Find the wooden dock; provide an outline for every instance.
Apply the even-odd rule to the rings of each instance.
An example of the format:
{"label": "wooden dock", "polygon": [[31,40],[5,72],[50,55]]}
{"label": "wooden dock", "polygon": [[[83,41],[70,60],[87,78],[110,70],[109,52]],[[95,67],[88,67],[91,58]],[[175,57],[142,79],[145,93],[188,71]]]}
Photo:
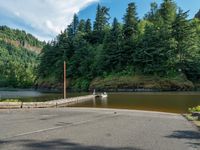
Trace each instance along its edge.
{"label": "wooden dock", "polygon": [[86,101],[88,101],[95,98],[97,96],[95,95],[88,95],[86,96],[74,97],[70,98],[55,100],[43,102],[0,102],[0,109],[12,109],[29,108],[41,108],[64,107],[79,103]]}

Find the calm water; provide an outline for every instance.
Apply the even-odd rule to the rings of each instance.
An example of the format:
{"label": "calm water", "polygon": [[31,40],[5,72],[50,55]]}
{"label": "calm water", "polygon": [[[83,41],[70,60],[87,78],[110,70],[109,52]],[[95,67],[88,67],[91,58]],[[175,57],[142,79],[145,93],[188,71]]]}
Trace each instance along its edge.
{"label": "calm water", "polygon": [[[160,111],[164,112],[183,113],[187,112],[188,108],[200,105],[200,92],[159,92],[155,93],[108,93],[108,98],[100,99],[102,98],[100,98],[74,105],[71,107],[88,107],[107,108],[111,108],[132,109],[145,110]],[[35,91],[0,91],[0,99],[4,99],[11,98],[19,99],[23,101],[42,101],[53,100],[62,98],[62,94],[54,93],[43,93]],[[87,95],[89,93],[68,93],[67,97],[71,97],[83,95]]]}
{"label": "calm water", "polygon": [[88,107],[109,108],[114,108],[131,109],[146,110],[157,111],[166,112],[181,113],[185,113],[187,112],[189,107],[193,107],[199,105],[200,105],[200,92],[161,92],[159,93],[110,93],[107,98],[102,99],[100,98],[90,101],[79,104],[74,105],[74,106],[79,107]]}
{"label": "calm water", "polygon": [[[0,100],[9,99],[18,99],[24,102],[39,102],[44,101],[55,100],[63,98],[63,95],[59,93],[45,93],[37,91],[24,90],[20,90],[18,91],[0,91]],[[67,93],[67,97],[73,97],[77,96],[88,95],[88,93]]]}

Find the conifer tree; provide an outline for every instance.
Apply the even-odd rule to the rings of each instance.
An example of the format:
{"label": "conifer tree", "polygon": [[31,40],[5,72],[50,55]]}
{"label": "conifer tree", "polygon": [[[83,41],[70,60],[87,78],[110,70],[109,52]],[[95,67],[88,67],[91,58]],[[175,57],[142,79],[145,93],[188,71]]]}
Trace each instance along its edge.
{"label": "conifer tree", "polygon": [[158,18],[157,19],[158,15],[158,4],[155,2],[154,2],[149,5],[151,5],[150,12],[147,13],[144,18],[145,19],[152,22],[156,21]]}
{"label": "conifer tree", "polygon": [[85,31],[88,35],[89,34],[92,32],[91,20],[89,19],[87,19],[85,25]]}
{"label": "conifer tree", "polygon": [[137,31],[138,17],[137,19],[136,7],[135,3],[130,3],[129,2],[128,7],[124,16],[123,34],[124,40],[123,56],[124,60],[123,59],[124,64],[122,65],[129,66],[133,66],[135,59],[135,48],[136,44],[135,43]]}
{"label": "conifer tree", "polygon": [[79,24],[78,27],[78,31],[84,33],[85,32],[85,28],[86,24],[85,20],[81,19]]}
{"label": "conifer tree", "polygon": [[195,18],[200,19],[200,10],[195,14]]}
{"label": "conifer tree", "polygon": [[105,34],[105,29],[108,24],[109,18],[110,18],[109,13],[109,8],[108,8],[104,6],[101,7],[98,3],[96,14],[96,17],[94,23],[94,31],[91,38],[92,43],[103,43],[103,41]]}
{"label": "conifer tree", "polygon": [[136,30],[138,29],[136,29],[138,21],[136,10],[136,6],[135,3],[130,3],[129,2],[128,7],[126,11],[126,13],[123,19],[124,19],[124,25],[123,29],[124,31],[124,35],[125,39],[130,38],[132,36],[134,35],[132,34],[136,34]]}
{"label": "conifer tree", "polygon": [[121,70],[122,66],[124,62],[123,61],[123,57],[122,48],[123,50],[122,42],[123,38],[122,37],[122,29],[120,23],[116,20],[118,19],[114,18],[112,28],[108,34],[105,40],[104,45],[104,64],[102,64],[106,67],[104,69],[108,71],[112,71],[112,72]]}
{"label": "conifer tree", "polygon": [[194,71],[195,63],[198,63],[198,55],[199,51],[198,44],[198,38],[197,33],[189,20],[187,20],[188,14],[188,12],[183,12],[183,10],[179,9],[179,11],[177,15],[173,26],[173,35],[175,38],[177,42],[177,46],[176,50],[177,58],[175,64],[177,65],[176,67],[180,69],[184,72],[184,71],[188,73],[192,70]]}
{"label": "conifer tree", "polygon": [[109,17],[110,19],[109,12],[109,8],[108,8],[104,6],[102,7],[98,4],[97,8],[95,21],[94,24],[94,31],[99,31],[99,32],[103,31],[105,26],[108,25]]}

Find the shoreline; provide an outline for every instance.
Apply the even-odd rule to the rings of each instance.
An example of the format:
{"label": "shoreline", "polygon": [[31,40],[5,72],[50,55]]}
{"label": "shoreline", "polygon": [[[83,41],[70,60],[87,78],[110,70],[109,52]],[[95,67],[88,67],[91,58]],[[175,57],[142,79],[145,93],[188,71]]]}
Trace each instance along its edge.
{"label": "shoreline", "polygon": [[[183,114],[177,113],[164,112],[158,111],[145,110],[129,109],[125,109],[109,108],[99,108],[83,107],[74,107],[68,106],[66,107],[57,107],[59,108],[54,107],[48,108],[43,108],[46,109],[50,109],[55,110],[53,109],[63,110],[67,109],[70,110],[68,109],[75,110],[81,110],[87,112],[87,111],[91,112],[102,111],[109,111],[116,112],[118,111],[126,113],[126,112],[129,113],[142,113],[149,114],[147,113],[156,114],[165,115],[169,115],[174,116],[181,115]],[[27,108],[24,109],[8,109],[11,111],[19,111],[17,110],[22,111],[27,110]],[[7,111],[9,110],[7,109],[0,109],[0,112]],[[28,108],[30,110],[34,110],[32,111],[37,110],[42,108],[33,109],[35,108]]]}

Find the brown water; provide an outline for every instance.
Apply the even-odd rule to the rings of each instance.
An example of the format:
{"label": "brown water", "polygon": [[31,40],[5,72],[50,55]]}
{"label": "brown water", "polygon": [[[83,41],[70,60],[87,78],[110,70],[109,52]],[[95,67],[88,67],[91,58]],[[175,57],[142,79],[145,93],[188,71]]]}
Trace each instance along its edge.
{"label": "brown water", "polygon": [[[199,105],[200,105],[200,92],[161,92],[141,93],[137,92],[139,93],[108,93],[108,98],[101,99],[101,98],[96,99],[78,104],[71,106],[74,107],[85,107],[108,108],[131,109],[145,110],[158,111],[164,112],[181,113],[185,113],[187,112],[189,107],[193,107]],[[0,99],[5,99],[10,98],[19,99],[22,101],[30,101],[28,102],[35,101],[45,101],[59,99],[63,98],[62,94],[56,93],[44,93],[36,91],[27,91],[21,90],[19,91],[0,91]],[[72,97],[84,95],[86,95],[89,93],[67,93],[67,97]]]}
{"label": "brown water", "polygon": [[108,98],[101,98],[95,99],[91,101],[86,102],[74,105],[73,107],[88,107],[107,108],[111,108],[130,109],[144,110],[159,111],[164,112],[181,113],[185,113],[187,112],[189,107],[193,107],[199,105],[200,105],[200,92],[160,92],[158,93],[110,93],[108,94]]}

